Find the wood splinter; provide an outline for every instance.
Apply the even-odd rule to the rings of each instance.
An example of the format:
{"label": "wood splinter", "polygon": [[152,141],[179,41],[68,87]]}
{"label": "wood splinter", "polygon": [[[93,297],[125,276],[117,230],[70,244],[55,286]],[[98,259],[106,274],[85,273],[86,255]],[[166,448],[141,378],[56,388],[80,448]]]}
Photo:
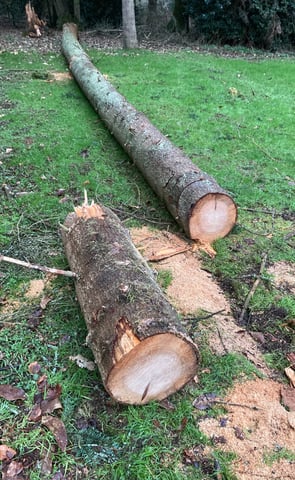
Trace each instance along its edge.
{"label": "wood splinter", "polygon": [[185,385],[195,374],[199,358],[198,348],[188,336],[180,324],[177,313],[167,300],[155,279],[153,272],[132,243],[129,233],[117,217],[110,209],[94,204],[89,205],[85,196],[85,202],[66,218],[61,234],[70,267],[78,274],[75,282],[77,297],[88,328],[87,343],[92,350],[105,387],[112,397],[121,403],[136,404],[144,404],[154,400],[162,400]]}
{"label": "wood splinter", "polygon": [[28,35],[31,37],[41,37],[42,33],[42,28],[46,26],[46,22],[40,19],[32,6],[30,0],[25,6],[25,10],[27,19],[28,31]]}

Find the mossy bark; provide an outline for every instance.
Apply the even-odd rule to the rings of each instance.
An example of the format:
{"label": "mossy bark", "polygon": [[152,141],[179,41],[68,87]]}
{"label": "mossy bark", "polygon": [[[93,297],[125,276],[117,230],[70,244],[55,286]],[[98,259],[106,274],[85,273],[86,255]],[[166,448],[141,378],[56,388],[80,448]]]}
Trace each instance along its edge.
{"label": "mossy bark", "polygon": [[[63,28],[63,51],[69,63],[70,68],[76,80],[92,105],[106,125],[137,166],[160,199],[164,201],[170,212],[190,238],[211,242],[228,234],[236,222],[237,212],[236,205],[229,195],[217,183],[213,178],[194,165],[189,158],[157,129],[150,122],[142,113],[138,111],[121,95],[114,88],[94,66],[80,45],[77,38],[77,27],[73,24],[65,24]],[[205,226],[200,224],[206,218]],[[208,195],[208,206],[206,199]]]}
{"label": "mossy bark", "polygon": [[[160,400],[182,387],[195,373],[198,360],[198,349],[188,336],[179,321],[177,313],[166,298],[156,281],[153,272],[134,246],[127,231],[113,212],[105,207],[93,206],[81,208],[82,214],[74,213],[68,215],[61,233],[66,253],[71,270],[77,274],[76,289],[78,300],[87,325],[88,333],[87,342],[93,352],[105,387],[114,398],[124,403],[142,404],[155,399]],[[91,208],[94,214],[84,214]]]}

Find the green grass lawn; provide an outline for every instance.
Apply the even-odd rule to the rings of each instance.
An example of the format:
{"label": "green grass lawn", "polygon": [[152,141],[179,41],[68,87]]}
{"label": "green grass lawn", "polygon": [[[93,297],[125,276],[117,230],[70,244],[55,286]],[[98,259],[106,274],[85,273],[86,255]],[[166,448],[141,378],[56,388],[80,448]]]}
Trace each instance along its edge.
{"label": "green grass lawn", "polygon": [[[1,262],[0,287],[0,383],[24,388],[26,399],[13,401],[0,399],[0,442],[16,449],[16,460],[27,462],[23,472],[31,480],[53,478],[139,480],[234,479],[230,466],[233,456],[224,454],[216,447],[205,465],[189,464],[184,452],[197,445],[213,445],[198,429],[198,421],[205,415],[215,416],[220,409],[213,408],[205,412],[196,410],[192,405],[194,398],[203,393],[223,394],[236,380],[255,374],[255,368],[242,356],[231,354],[218,357],[209,352],[203,332],[195,332],[203,355],[198,384],[190,384],[170,398],[172,408],[168,409],[155,402],[143,407],[118,405],[107,396],[97,372],[80,368],[68,357],[80,354],[92,360],[92,353],[85,345],[86,329],[75,295],[73,282],[63,276],[52,280],[44,290],[49,299],[45,309],[40,307],[40,299],[24,297],[31,279],[45,279],[43,274]],[[267,265],[279,260],[294,262],[295,163],[294,158],[294,92],[295,58],[233,58],[189,51],[158,53],[141,50],[128,52],[88,50],[93,63],[128,100],[178,146],[202,169],[213,176],[234,198],[239,208],[238,223],[228,237],[217,241],[214,246],[217,252],[215,260],[204,256],[204,265],[228,291],[237,319],[250,288],[258,274],[263,254],[267,253]],[[129,159],[99,119],[73,80],[52,81],[52,72],[67,72],[67,65],[61,54],[16,54],[3,52],[0,57],[0,240],[1,254],[43,265],[68,268],[59,233],[59,226],[75,205],[82,203],[85,187],[89,198],[112,208],[127,226],[150,224],[178,232],[178,227]],[[285,322],[295,316],[295,300],[289,292],[276,290],[265,273],[249,305],[248,319],[254,319],[251,329],[259,328],[256,323],[267,315],[269,331],[285,339],[287,347],[266,352],[266,357],[281,371],[285,364],[285,354],[292,349],[293,333]],[[68,434],[68,446],[64,452],[57,446],[54,434],[39,422],[28,419],[38,393],[38,375],[28,370],[31,362],[38,362],[49,385],[61,385],[62,418]],[[50,459],[51,467],[46,470],[46,458]]]}

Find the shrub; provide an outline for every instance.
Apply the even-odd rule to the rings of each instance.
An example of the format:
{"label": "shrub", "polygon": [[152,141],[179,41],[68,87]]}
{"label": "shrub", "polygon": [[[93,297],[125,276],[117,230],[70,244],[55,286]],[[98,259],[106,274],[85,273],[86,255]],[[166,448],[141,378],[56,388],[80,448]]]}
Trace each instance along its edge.
{"label": "shrub", "polygon": [[206,41],[232,45],[240,44],[253,47],[270,49],[280,46],[290,46],[295,45],[295,5],[294,0],[227,0],[223,1],[215,0],[190,0],[188,6],[190,15],[194,21],[196,34],[198,38],[202,38]]}

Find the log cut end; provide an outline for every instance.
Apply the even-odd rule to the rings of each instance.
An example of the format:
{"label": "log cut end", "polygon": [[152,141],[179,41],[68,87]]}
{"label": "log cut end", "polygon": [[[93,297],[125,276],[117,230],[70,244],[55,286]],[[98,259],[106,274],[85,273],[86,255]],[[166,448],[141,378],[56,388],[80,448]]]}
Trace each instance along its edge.
{"label": "log cut end", "polygon": [[119,401],[123,403],[134,404],[144,404],[153,400],[162,400],[179,389],[184,385],[194,376],[197,366],[197,356],[193,345],[186,341],[170,333],[165,333],[149,337],[138,343],[125,355],[115,364],[108,377],[106,387],[110,394]]}
{"label": "log cut end", "polygon": [[225,194],[217,193],[209,193],[201,198],[193,207],[189,221],[189,236],[194,240],[200,240],[206,242],[211,243],[217,239],[222,238],[228,234],[236,223],[237,215],[237,208],[231,197]]}

